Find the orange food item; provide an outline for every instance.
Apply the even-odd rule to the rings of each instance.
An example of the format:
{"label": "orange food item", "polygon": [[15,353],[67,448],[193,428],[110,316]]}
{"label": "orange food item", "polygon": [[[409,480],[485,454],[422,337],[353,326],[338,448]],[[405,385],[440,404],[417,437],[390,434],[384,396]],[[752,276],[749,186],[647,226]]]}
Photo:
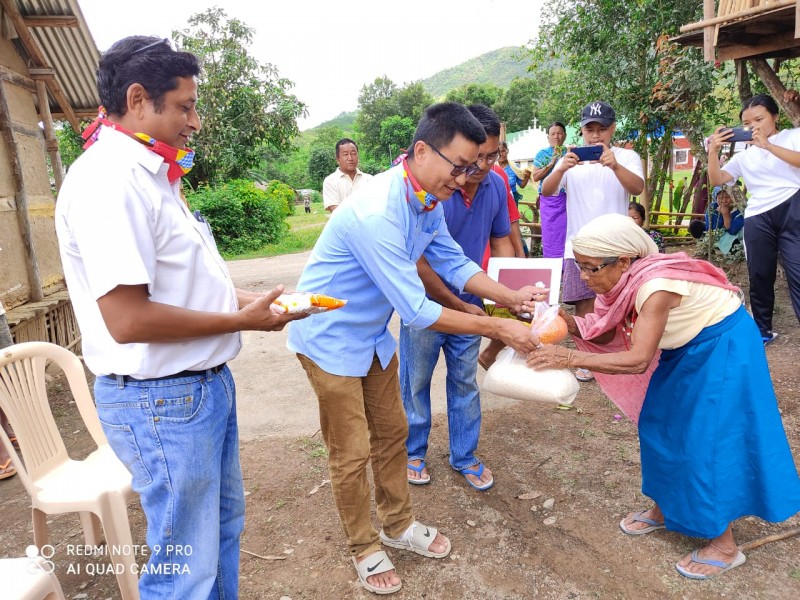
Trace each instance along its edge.
{"label": "orange food item", "polygon": [[335,309],[343,307],[346,303],[345,301],[329,296],[320,294],[311,294],[310,302],[312,306],[323,307],[329,309]]}
{"label": "orange food item", "polygon": [[565,339],[568,333],[567,322],[560,316],[556,316],[548,325],[543,328],[536,327],[539,341],[544,344],[555,344]]}

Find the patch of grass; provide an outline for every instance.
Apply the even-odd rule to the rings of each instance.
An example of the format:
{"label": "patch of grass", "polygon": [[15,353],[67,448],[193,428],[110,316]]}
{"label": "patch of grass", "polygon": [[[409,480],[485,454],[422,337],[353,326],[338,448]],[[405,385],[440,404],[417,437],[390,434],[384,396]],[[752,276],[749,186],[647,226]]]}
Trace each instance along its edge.
{"label": "patch of grass", "polygon": [[284,507],[285,505],[286,507],[287,501],[282,499],[280,500],[278,500],[275,506],[276,509],[279,509]]}
{"label": "patch of grass", "polygon": [[279,242],[275,244],[269,244],[264,246],[258,250],[236,255],[231,255],[223,254],[223,258],[227,260],[239,260],[269,257],[302,252],[312,249],[323,229],[324,225],[320,224],[298,230],[290,230],[284,238]]}
{"label": "patch of grass", "polygon": [[325,457],[328,455],[327,449],[322,441],[314,438],[307,437],[299,438],[300,449],[307,453],[310,456],[314,458]]}
{"label": "patch of grass", "polygon": [[306,213],[302,211],[302,207],[298,207],[298,212],[295,214],[287,217],[286,221],[292,231],[314,224],[324,224],[330,218],[328,212],[323,209],[321,207],[313,207],[311,213]]}
{"label": "patch of grass", "polygon": [[789,576],[794,579],[800,580],[800,569],[792,569],[794,570],[790,571]]}

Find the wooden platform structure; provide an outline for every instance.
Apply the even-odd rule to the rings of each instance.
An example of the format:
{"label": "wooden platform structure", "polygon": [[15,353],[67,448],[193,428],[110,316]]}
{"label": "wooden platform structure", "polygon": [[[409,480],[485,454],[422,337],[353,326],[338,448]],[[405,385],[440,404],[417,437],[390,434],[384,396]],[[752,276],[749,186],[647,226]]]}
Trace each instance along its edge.
{"label": "wooden platform structure", "polygon": [[6,310],[14,341],[48,341],[72,348],[77,347],[79,335],[66,291],[54,226],[55,194],[61,184],[63,173],[56,134],[56,120],[64,121],[76,132],[80,131],[81,120],[96,115],[99,101],[96,86],[96,72],[99,54],[76,0],[0,0],[0,249],[0,301]]}
{"label": "wooden platform structure", "polygon": [[704,17],[702,21],[685,25],[680,28],[682,35],[675,40],[682,44],[703,47],[706,60],[731,60],[745,58],[790,58],[800,56],[800,5],[794,0],[721,0],[715,14],[715,0],[704,0]]}

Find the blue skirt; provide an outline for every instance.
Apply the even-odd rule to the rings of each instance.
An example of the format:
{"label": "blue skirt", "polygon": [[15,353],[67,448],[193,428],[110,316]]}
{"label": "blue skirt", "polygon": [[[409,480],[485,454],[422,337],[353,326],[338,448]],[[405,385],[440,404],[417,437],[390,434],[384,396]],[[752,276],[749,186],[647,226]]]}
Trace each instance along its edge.
{"label": "blue skirt", "polygon": [[684,347],[662,351],[659,365],[652,377],[641,412],[639,426],[642,472],[642,491],[659,505],[664,515],[667,528],[693,537],[714,538],[723,534],[729,523],[742,516],[753,515],[772,522],[783,521],[800,511],[800,481],[782,424],[759,331],[743,307],[719,323],[706,328]]}

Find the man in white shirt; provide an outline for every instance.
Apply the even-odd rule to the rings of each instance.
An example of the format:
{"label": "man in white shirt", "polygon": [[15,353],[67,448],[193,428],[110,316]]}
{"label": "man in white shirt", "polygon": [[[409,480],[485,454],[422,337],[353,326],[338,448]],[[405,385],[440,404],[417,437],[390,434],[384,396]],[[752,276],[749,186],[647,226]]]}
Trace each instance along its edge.
{"label": "man in white shirt", "polygon": [[[615,111],[607,102],[595,101],[586,105],[582,111],[580,124],[583,141],[586,146],[600,145],[604,149],[598,161],[581,162],[578,156],[570,149],[543,181],[541,193],[546,196],[555,195],[562,186],[567,191],[567,223],[562,298],[563,302],[575,305],[575,315],[581,317],[593,311],[595,294],[587,286],[575,262],[570,241],[584,225],[603,214],[616,213],[627,216],[630,196],[641,194],[644,188],[642,160],[635,151],[611,146],[616,124]],[[592,380],[591,372],[579,368],[575,375],[582,381]]]}
{"label": "man in white shirt", "polygon": [[336,161],[338,165],[336,170],[324,179],[323,186],[323,205],[326,211],[332,212],[341,204],[343,200],[372,178],[372,175],[367,174],[358,169],[359,158],[357,145],[352,139],[344,138],[338,141],[336,145]]}
{"label": "man in white shirt", "polygon": [[192,214],[180,193],[180,177],[190,169],[193,153],[185,147],[201,124],[196,110],[198,62],[193,54],[174,51],[168,40],[134,35],[117,42],[102,56],[98,71],[98,89],[104,112],[86,132],[88,150],[74,163],[64,181],[56,207],[56,227],[65,277],[81,331],[85,362],[96,376],[95,399],[103,430],[114,452],[131,472],[147,521],[147,543],[152,552],[138,582],[141,599],[238,597],[239,540],[244,524],[244,492],[239,458],[234,381],[226,364],[240,352],[242,330],[276,331],[293,318],[274,314],[269,308],[283,286],[265,294],[236,290],[207,225],[198,211]]}

